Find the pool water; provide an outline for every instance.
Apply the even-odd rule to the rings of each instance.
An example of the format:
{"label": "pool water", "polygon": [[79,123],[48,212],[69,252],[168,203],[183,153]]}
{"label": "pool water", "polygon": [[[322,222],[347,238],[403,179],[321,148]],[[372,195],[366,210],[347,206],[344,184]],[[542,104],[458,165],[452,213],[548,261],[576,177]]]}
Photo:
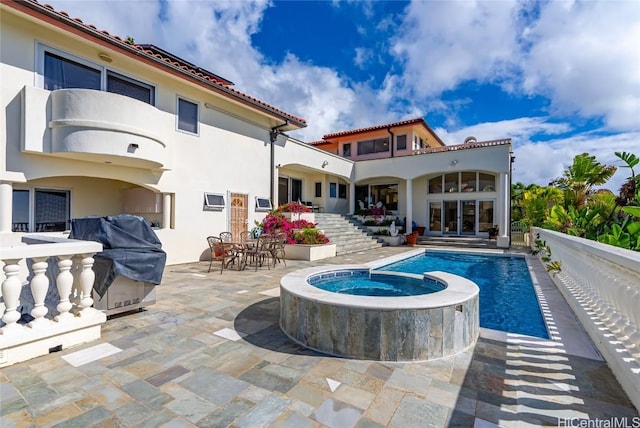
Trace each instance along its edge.
{"label": "pool water", "polygon": [[440,271],[452,273],[469,279],[477,284],[480,290],[480,323],[481,327],[549,339],[525,259],[521,257],[514,257],[438,252],[425,252],[424,254],[408,258],[376,269],[380,270],[420,274],[430,271]]}
{"label": "pool water", "polygon": [[310,284],[323,290],[338,293],[356,295],[386,297],[392,297],[421,295],[436,292],[442,290],[443,286],[438,282],[429,278],[421,279],[391,275],[377,274],[372,274],[371,277],[365,276],[340,276],[328,278],[323,278],[316,281],[310,281]]}

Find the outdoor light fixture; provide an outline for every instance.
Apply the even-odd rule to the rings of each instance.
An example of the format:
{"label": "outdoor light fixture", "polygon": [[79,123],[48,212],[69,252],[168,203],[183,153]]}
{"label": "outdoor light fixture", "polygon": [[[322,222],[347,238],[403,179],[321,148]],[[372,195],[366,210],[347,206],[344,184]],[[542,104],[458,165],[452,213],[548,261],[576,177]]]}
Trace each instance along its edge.
{"label": "outdoor light fixture", "polygon": [[458,162],[458,160],[453,160],[450,162],[450,166],[452,166],[452,167],[456,165]]}
{"label": "outdoor light fixture", "polygon": [[108,54],[104,53],[100,52],[102,53],[98,53],[98,57],[103,61],[109,63],[111,63],[113,60]]}
{"label": "outdoor light fixture", "polygon": [[321,166],[323,168],[324,168],[328,165],[328,161],[326,160],[324,160]]}

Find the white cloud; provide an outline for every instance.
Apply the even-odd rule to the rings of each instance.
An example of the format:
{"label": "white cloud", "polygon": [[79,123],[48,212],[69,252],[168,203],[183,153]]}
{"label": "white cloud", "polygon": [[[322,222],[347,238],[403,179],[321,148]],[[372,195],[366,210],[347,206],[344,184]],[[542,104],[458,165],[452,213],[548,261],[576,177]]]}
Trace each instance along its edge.
{"label": "white cloud", "polygon": [[527,30],[526,39],[532,46],[523,63],[524,89],[531,94],[549,95],[555,110],[563,114],[577,113],[584,117],[596,117],[603,116],[609,128],[617,130],[640,130],[640,55],[637,47],[640,36],[640,8],[637,1],[589,2],[549,2],[542,8],[539,19]]}
{"label": "white cloud", "polygon": [[354,62],[357,66],[361,68],[365,68],[365,64],[371,60],[373,56],[373,52],[371,49],[360,47],[355,49],[355,55]]}
{"label": "white cloud", "polygon": [[501,1],[414,1],[407,9],[401,32],[392,41],[392,52],[405,63],[404,84],[408,91],[422,97],[438,96],[445,90],[453,89],[462,82],[470,80],[491,81],[497,78],[509,75],[510,65],[517,53],[516,34],[512,18],[516,11],[517,3]]}
{"label": "white cloud", "polygon": [[403,86],[405,96],[438,97],[443,91],[453,90],[465,82],[494,83],[506,91],[521,95],[549,97],[553,114],[568,116],[577,114],[584,118],[603,118],[609,130],[640,130],[640,56],[637,49],[640,36],[640,10],[637,2],[621,0],[613,2],[599,1],[574,2],[570,1],[537,3],[498,1],[484,1],[414,2],[409,6],[399,35],[392,40],[392,51],[404,65]]}

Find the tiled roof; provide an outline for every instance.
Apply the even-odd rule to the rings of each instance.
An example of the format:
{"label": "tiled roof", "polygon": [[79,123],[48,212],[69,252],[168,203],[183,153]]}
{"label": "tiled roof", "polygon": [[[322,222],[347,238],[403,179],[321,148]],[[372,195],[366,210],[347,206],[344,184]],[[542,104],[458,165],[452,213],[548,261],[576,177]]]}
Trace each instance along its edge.
{"label": "tiled roof", "polygon": [[309,145],[317,146],[318,145],[330,144],[331,143],[325,140],[315,140],[317,141],[313,141],[306,143]]}
{"label": "tiled roof", "polygon": [[407,125],[417,124],[422,123],[428,128],[428,126],[423,118],[415,118],[402,121],[386,124],[350,130],[342,131],[337,132],[324,135],[323,139],[328,139],[343,136],[362,133],[378,130]]}
{"label": "tiled roof", "polygon": [[267,113],[278,115],[281,119],[290,121],[300,128],[306,126],[306,120],[288,113],[258,99],[231,88],[232,82],[194,65],[153,45],[133,44],[127,40],[112,34],[105,30],[100,30],[93,25],[84,23],[80,18],[71,18],[66,11],[58,11],[52,6],[48,4],[41,4],[36,0],[16,0],[7,2],[2,1],[3,4],[28,13],[37,18],[52,23],[52,20],[64,24],[71,30],[92,36],[108,44],[111,48],[122,51],[136,58],[149,60],[153,64],[157,65],[170,72],[176,72],[184,78],[194,80],[205,85],[210,89],[221,94]]}

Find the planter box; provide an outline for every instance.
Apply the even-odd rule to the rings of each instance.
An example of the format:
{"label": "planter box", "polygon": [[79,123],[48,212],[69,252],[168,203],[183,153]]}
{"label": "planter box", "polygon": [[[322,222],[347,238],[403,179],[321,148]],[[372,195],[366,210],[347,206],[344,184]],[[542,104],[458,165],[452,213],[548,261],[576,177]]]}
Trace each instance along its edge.
{"label": "planter box", "polygon": [[402,244],[403,238],[403,237],[399,235],[394,237],[392,236],[378,235],[374,235],[375,238],[383,240],[386,243],[390,246],[398,246]]}
{"label": "planter box", "polygon": [[305,220],[312,223],[315,223],[315,214],[313,213],[296,213],[284,212],[283,214],[285,218],[287,218],[292,221],[299,220]]}
{"label": "planter box", "polygon": [[285,244],[285,259],[290,260],[301,260],[312,261],[336,256],[336,244],[305,245],[303,244]]}
{"label": "planter box", "polygon": [[[371,231],[373,233],[383,230],[389,232],[390,230],[390,226],[366,226],[367,230]],[[403,227],[401,226],[396,226],[396,230],[397,230],[399,234],[402,231]]]}

